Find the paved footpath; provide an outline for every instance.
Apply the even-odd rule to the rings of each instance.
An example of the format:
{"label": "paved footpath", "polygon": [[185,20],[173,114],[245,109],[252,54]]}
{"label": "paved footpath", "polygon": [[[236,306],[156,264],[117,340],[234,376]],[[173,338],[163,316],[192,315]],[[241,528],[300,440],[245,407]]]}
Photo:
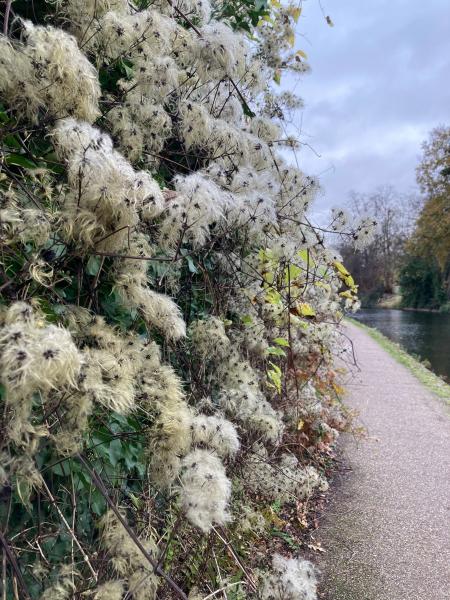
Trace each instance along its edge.
{"label": "paved footpath", "polygon": [[353,341],[357,360],[360,370],[345,384],[348,391],[347,403],[359,413],[359,421],[367,430],[367,437],[359,440],[348,434],[341,437],[342,471],[336,478],[330,504],[323,518],[320,531],[320,541],[326,550],[319,564],[323,582],[322,597],[328,600],[450,600],[450,415],[444,401],[437,398],[421,384],[407,368],[398,363],[361,329],[349,324],[346,332]]}

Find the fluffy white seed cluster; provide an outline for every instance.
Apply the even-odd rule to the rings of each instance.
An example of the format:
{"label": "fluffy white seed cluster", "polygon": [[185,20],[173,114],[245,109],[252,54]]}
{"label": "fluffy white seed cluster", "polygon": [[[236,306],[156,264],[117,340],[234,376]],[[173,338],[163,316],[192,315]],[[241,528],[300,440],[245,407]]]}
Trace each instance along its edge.
{"label": "fluffy white seed cluster", "polygon": [[[113,599],[126,588],[129,595],[137,600],[155,600],[158,586],[158,578],[155,574],[152,566],[132,539],[116,515],[110,509],[102,518],[100,522],[102,547],[107,550],[109,559],[113,569],[121,579],[120,581],[108,582],[95,591],[100,600],[104,598]],[[141,543],[149,554],[157,561],[158,551],[155,543],[152,538],[140,538]],[[106,596],[107,591],[112,596]]]}
{"label": "fluffy white seed cluster", "polygon": [[224,468],[218,457],[212,451],[197,449],[189,453],[183,460],[181,478],[181,498],[182,506],[189,520],[204,532],[208,532],[214,524],[223,525],[228,521],[230,517],[227,511],[227,507],[231,494],[231,484],[226,476]]}
{"label": "fluffy white seed cluster", "polygon": [[23,207],[14,193],[11,191],[3,196],[0,211],[0,234],[2,239],[5,244],[21,243],[22,244],[31,243],[36,247],[42,247],[49,239],[51,232],[51,220],[50,215],[44,213],[40,209]]}
{"label": "fluffy white seed cluster", "polygon": [[[225,412],[245,425],[250,431],[255,433],[263,440],[273,443],[277,443],[281,438],[284,427],[281,414],[275,410],[267,400],[261,391],[252,386],[243,384],[236,387],[229,387],[223,388],[218,398],[219,404]],[[245,362],[238,365],[239,378],[245,371],[239,370],[245,368]]]}
{"label": "fluffy white seed cluster", "polygon": [[217,371],[219,379],[222,383],[222,388],[218,398],[219,405],[229,414],[243,423],[252,431],[256,432],[266,441],[274,443],[280,440],[284,427],[281,413],[275,410],[267,399],[260,384],[260,375],[249,363],[240,356],[238,351],[234,348],[225,358]]}
{"label": "fluffy white seed cluster", "polygon": [[88,124],[69,118],[60,121],[52,134],[58,158],[67,161],[68,189],[64,199],[63,214],[67,238],[85,249],[108,250],[120,250],[127,245],[130,234],[139,223],[139,211],[144,210],[148,216],[156,217],[163,210],[163,197],[158,185],[147,172],[136,172],[128,162],[113,147],[111,138]]}
{"label": "fluffy white seed cluster", "polygon": [[220,457],[234,456],[239,449],[239,439],[236,429],[232,423],[222,417],[214,416],[198,415],[192,419],[191,426],[192,441],[193,445],[204,445],[214,449]]}
{"label": "fluffy white seed cluster", "polygon": [[81,355],[72,340],[70,333],[61,327],[50,325],[36,317],[31,307],[25,303],[18,302],[10,306],[3,317],[3,326],[0,331],[1,377],[11,401],[14,401],[14,396],[25,396],[39,390],[46,392],[57,387],[75,385],[81,366]]}
{"label": "fluffy white seed cluster", "polygon": [[159,242],[164,247],[172,247],[179,243],[180,238],[192,243],[194,247],[203,246],[208,238],[210,226],[223,218],[226,210],[234,204],[233,196],[199,173],[186,176],[176,176],[174,183],[176,193],[173,199],[168,202],[159,231]]}
{"label": "fluffy white seed cluster", "polygon": [[120,580],[113,581],[107,582],[97,587],[94,596],[94,600],[122,600],[124,592],[124,582]]}
{"label": "fluffy white seed cluster", "polygon": [[262,600],[317,600],[317,580],[313,565],[308,561],[298,558],[287,558],[275,553],[272,560],[272,571],[262,574],[261,579],[261,585],[259,593]]}
{"label": "fluffy white seed cluster", "polygon": [[44,591],[39,600],[68,600],[76,590],[76,586],[75,581],[79,574],[73,567],[73,565],[63,565],[59,570],[58,575],[55,582]]}
{"label": "fluffy white seed cluster", "polygon": [[96,70],[78,47],[76,39],[62,30],[49,26],[36,26],[25,20],[22,24],[22,33],[20,42],[12,42],[0,35],[0,94],[20,113],[37,123],[41,110],[56,119],[72,116],[92,123],[99,114],[98,104],[101,92]]}
{"label": "fluffy white seed cluster", "polygon": [[356,249],[361,250],[372,242],[376,233],[377,222],[373,219],[368,217],[362,219],[356,226],[353,231],[352,234],[354,245]]}
{"label": "fluffy white seed cluster", "polygon": [[224,356],[227,352],[230,345],[230,341],[226,333],[223,321],[215,317],[210,317],[206,319],[194,321],[190,326],[188,334],[195,351],[203,360],[212,359],[214,360]]}
{"label": "fluffy white seed cluster", "polygon": [[9,420],[7,438],[19,446],[27,448],[31,455],[36,449],[39,439],[47,434],[46,429],[32,424],[32,413],[35,393],[39,393],[43,400],[54,391],[74,391],[83,362],[83,357],[75,345],[69,331],[61,327],[49,324],[26,303],[18,302],[11,305],[1,316],[0,339],[0,355],[1,359],[0,378],[6,393],[5,403],[8,410]]}
{"label": "fluffy white seed cluster", "polygon": [[217,404],[229,417],[243,424],[249,431],[257,434],[266,441],[276,443],[281,437],[284,427],[281,414],[274,409],[263,394],[260,385],[260,376],[248,361],[244,360],[237,349],[231,346],[231,342],[225,331],[223,321],[213,317],[207,319],[195,321],[189,328],[189,335],[195,354],[204,362],[209,362],[209,369],[213,368],[212,377],[218,385]]}
{"label": "fluffy white seed cluster", "polygon": [[273,501],[287,502],[308,497],[316,490],[325,491],[329,485],[313,466],[302,467],[299,463],[297,458],[291,454],[283,454],[278,458],[271,458],[266,448],[261,444],[255,444],[252,448],[251,454],[247,458],[243,470],[243,480],[249,489]]}
{"label": "fluffy white seed cluster", "polygon": [[136,258],[129,259],[125,258],[118,260],[115,275],[115,288],[124,305],[135,309],[139,311],[149,326],[161,330],[167,339],[178,340],[186,335],[186,327],[180,311],[176,304],[167,295],[156,292],[148,287],[148,261],[152,256],[153,252],[145,236],[136,234],[131,240],[128,252]]}

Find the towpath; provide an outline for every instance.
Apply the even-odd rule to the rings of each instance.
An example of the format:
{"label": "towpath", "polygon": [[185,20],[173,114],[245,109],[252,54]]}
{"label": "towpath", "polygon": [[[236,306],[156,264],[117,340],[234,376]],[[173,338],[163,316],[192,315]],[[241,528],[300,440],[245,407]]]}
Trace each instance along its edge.
{"label": "towpath", "polygon": [[326,550],[318,566],[322,571],[322,598],[329,600],[450,600],[450,415],[445,403],[421,384],[407,368],[398,363],[365,332],[350,323],[345,329],[353,342],[359,369],[345,384],[348,391],[347,403],[359,413],[358,422],[367,429],[367,437],[360,439],[345,433],[341,440],[342,467],[334,482],[329,506],[322,520],[319,539]]}

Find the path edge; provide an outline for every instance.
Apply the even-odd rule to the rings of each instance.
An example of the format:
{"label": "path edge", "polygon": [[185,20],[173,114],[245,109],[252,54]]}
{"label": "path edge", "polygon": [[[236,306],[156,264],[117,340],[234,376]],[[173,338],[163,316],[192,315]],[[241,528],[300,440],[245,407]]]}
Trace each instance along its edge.
{"label": "path edge", "polygon": [[401,345],[391,340],[379,331],[352,318],[346,317],[344,321],[353,325],[364,331],[386,351],[399,363],[406,367],[425,387],[436,395],[450,409],[450,385],[446,383],[443,379],[429,369],[421,362],[408,353]]}

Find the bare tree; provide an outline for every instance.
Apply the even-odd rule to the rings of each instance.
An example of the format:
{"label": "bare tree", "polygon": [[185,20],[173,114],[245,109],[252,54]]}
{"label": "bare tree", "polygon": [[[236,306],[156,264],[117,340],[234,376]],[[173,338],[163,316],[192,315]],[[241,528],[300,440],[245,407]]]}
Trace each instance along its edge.
{"label": "bare tree", "polygon": [[399,194],[394,187],[387,185],[378,187],[374,192],[366,194],[351,192],[348,204],[348,208],[353,218],[358,219],[368,215],[374,216],[378,224],[376,234],[372,243],[362,251],[355,254],[353,249],[345,244],[339,248],[347,265],[360,285],[361,296],[380,296],[384,293],[393,293],[404,245],[413,229],[416,218],[422,204],[420,196]]}

